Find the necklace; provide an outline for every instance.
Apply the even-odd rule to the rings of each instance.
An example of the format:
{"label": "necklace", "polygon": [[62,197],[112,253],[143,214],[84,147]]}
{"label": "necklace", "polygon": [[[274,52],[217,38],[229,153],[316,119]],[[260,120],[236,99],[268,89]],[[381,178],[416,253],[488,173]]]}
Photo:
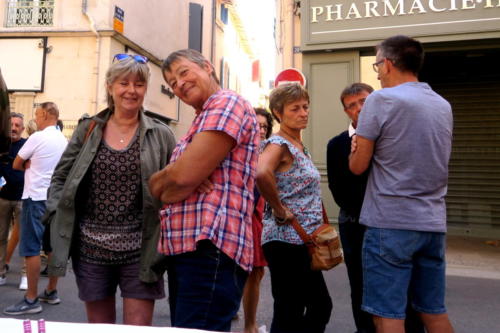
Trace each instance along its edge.
{"label": "necklace", "polygon": [[138,123],[131,126],[127,126],[130,127],[124,131],[119,129],[124,126],[119,124],[118,123],[114,115],[114,113],[110,118],[116,128],[116,134],[119,134],[119,139],[118,137],[119,143],[123,144],[130,133],[130,130],[135,131],[138,125]]}
{"label": "necklace", "polygon": [[297,139],[281,128],[280,131],[282,132],[291,139],[302,146],[302,150],[303,152],[306,156],[310,156],[307,148],[303,143],[302,141]]}

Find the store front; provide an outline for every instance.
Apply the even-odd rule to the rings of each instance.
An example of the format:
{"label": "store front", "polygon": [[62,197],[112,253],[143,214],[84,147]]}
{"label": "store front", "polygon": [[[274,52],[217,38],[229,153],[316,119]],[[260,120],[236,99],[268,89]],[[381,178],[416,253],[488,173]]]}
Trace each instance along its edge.
{"label": "store front", "polygon": [[313,158],[324,177],[324,196],[332,219],[337,215],[337,210],[329,193],[326,182],[326,144],[330,138],[346,129],[348,120],[342,109],[339,98],[341,91],[346,85],[359,81],[368,83],[379,89],[379,84],[371,67],[375,57],[374,46],[387,37],[398,34],[405,34],[418,39],[424,44],[426,56],[420,80],[427,82],[452,104],[454,119],[454,133],[447,200],[449,233],[500,238],[500,0],[402,0],[354,1],[310,0],[301,2],[301,13],[303,69],[308,81],[312,109],[311,122],[304,139],[312,148]]}

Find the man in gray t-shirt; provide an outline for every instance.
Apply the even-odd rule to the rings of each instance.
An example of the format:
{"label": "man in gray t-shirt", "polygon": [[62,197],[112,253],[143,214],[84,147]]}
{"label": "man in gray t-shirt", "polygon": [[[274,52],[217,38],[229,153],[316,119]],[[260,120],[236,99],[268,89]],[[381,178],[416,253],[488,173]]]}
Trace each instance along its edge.
{"label": "man in gray t-shirt", "polygon": [[373,314],[377,332],[404,332],[404,322],[408,291],[412,296],[412,307],[422,315],[422,319],[429,333],[437,332],[442,333],[453,332],[444,303],[445,279],[445,250],[446,210],[444,198],[447,191],[448,165],[451,149],[453,120],[450,104],[431,89],[429,84],[418,82],[418,74],[423,62],[423,48],[419,42],[406,36],[395,36],[385,40],[377,46],[376,61],[373,65],[383,88],[373,93],[367,98],[359,117],[356,135],[353,139],[350,160],[350,168],[353,173],[360,174],[371,167],[361,214],[360,222],[367,226],[363,245],[364,293],[362,309]]}

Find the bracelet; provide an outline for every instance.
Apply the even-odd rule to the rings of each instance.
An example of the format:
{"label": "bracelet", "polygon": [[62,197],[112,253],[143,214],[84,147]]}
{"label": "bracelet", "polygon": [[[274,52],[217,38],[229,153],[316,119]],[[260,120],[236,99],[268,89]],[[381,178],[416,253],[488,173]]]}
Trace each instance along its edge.
{"label": "bracelet", "polygon": [[275,215],[274,216],[275,220],[277,224],[286,224],[284,223],[288,220],[287,219],[286,217],[281,218]]}

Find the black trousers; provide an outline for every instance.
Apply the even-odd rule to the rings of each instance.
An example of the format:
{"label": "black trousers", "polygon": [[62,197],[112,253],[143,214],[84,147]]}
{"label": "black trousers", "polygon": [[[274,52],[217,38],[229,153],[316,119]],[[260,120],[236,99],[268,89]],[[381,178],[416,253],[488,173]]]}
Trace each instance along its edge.
{"label": "black trousers", "polygon": [[332,302],[321,271],[311,271],[310,266],[310,259],[306,245],[296,245],[278,241],[273,241],[263,245],[264,254],[266,258],[270,272],[272,292],[274,303],[274,310],[270,333],[323,332],[330,319],[332,308]]}

